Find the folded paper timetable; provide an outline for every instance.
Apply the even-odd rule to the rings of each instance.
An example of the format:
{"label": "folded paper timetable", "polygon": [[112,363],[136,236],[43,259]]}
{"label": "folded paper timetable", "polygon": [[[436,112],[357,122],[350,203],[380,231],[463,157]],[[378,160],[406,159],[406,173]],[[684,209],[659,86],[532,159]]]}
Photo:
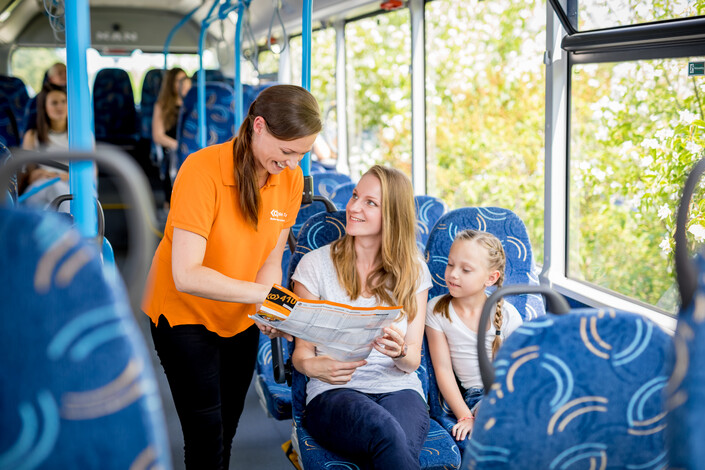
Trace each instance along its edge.
{"label": "folded paper timetable", "polygon": [[340,361],[354,361],[365,359],[371,352],[374,339],[383,334],[383,328],[392,324],[399,315],[403,307],[379,307],[369,308],[355,307],[328,301],[301,299],[292,292],[278,285],[274,285],[258,313],[249,317],[262,323],[315,344],[319,354],[328,355]]}

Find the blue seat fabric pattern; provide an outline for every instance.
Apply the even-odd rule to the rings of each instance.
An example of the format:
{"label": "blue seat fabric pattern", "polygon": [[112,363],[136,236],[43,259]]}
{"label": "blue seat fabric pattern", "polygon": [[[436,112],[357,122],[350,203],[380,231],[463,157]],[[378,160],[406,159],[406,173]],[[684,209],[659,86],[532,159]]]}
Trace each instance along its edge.
{"label": "blue seat fabric pattern", "polygon": [[325,171],[326,172],[320,172],[312,173],[314,185],[314,194],[323,196],[330,199],[333,192],[336,187],[342,184],[348,183],[352,181],[349,176],[341,173]]}
{"label": "blue seat fabric pattern", "polygon": [[25,126],[24,122],[25,110],[29,97],[25,86],[20,78],[0,75],[0,141],[8,147],[20,146]]}
{"label": "blue seat fabric pattern", "polygon": [[138,139],[138,124],[133,91],[129,76],[125,70],[115,68],[101,69],[95,77],[93,89],[93,103],[96,140],[103,141],[118,145],[133,145]]}
{"label": "blue seat fabric pattern", "polygon": [[675,365],[667,389],[668,426],[666,430],[669,453],[669,468],[700,469],[705,461],[705,390],[705,252],[700,252],[695,259],[697,275],[697,289],[690,304],[681,306],[674,338],[676,357]]}
{"label": "blue seat fabric pattern", "polygon": [[666,466],[664,428],[666,424],[664,390],[673,365],[673,348],[669,335],[643,316],[626,312],[580,309],[561,316],[548,315],[526,322],[509,337],[498,353],[494,364],[496,371],[495,382],[479,408],[472,437],[467,443],[463,458],[462,469],[558,469],[563,468],[660,469]]}
{"label": "blue seat fabric pattern", "polygon": [[417,234],[417,244],[423,253],[431,231],[440,217],[445,213],[447,209],[445,203],[436,197],[425,195],[417,195],[414,197],[415,203]]}
{"label": "blue seat fabric pattern", "polygon": [[152,140],[152,121],[154,110],[154,106],[158,98],[164,74],[163,69],[151,69],[145,75],[143,80],[141,97],[140,102],[140,133],[142,139]]}
{"label": "blue seat fabric pattern", "polygon": [[[279,384],[274,381],[273,371],[271,342],[270,338],[260,332],[260,339],[256,367],[256,373],[257,387],[261,388],[261,393],[257,393],[264,399],[268,413],[274,418],[278,420],[285,420],[291,418],[291,388],[285,383]],[[288,348],[284,347],[283,352],[284,361],[288,360],[289,354]]]}
{"label": "blue seat fabric pattern", "polygon": [[[232,88],[225,83],[213,82],[208,82],[205,87],[206,99],[206,129],[207,133],[206,146],[210,146],[228,141],[234,136],[234,101]],[[201,149],[198,136],[198,118],[197,87],[193,86],[184,98],[180,114],[177,132],[178,149],[177,154],[177,167],[180,168],[186,158],[191,154]]]}
{"label": "blue seat fabric pattern", "polygon": [[85,241],[57,214],[0,208],[0,258],[8,269],[0,270],[0,296],[3,300],[3,313],[0,317],[0,413],[2,420],[0,431],[0,467],[49,469],[62,468],[100,469],[153,468],[171,468],[170,455],[160,400],[150,358],[132,313],[121,281],[106,271],[93,244]]}
{"label": "blue seat fabric pattern", "polygon": [[[429,293],[429,299],[447,292],[444,277],[448,254],[454,238],[458,232],[467,229],[486,231],[496,236],[501,242],[506,254],[506,264],[504,285],[520,284],[539,285],[538,278],[533,272],[534,266],[532,250],[526,227],[519,217],[510,210],[496,207],[467,207],[449,211],[439,218],[429,236],[426,246],[426,258],[433,280],[433,286]],[[519,312],[525,320],[545,315],[545,307],[541,295],[532,294],[529,295],[510,296],[506,298]]]}
{"label": "blue seat fabric pattern", "polygon": [[345,210],[347,204],[349,200],[352,196],[354,188],[356,187],[356,183],[352,182],[341,184],[335,187],[329,197],[329,198],[335,205],[338,210]]}
{"label": "blue seat fabric pattern", "polygon": [[[16,204],[18,195],[17,175],[13,174],[11,178],[8,192],[6,200],[12,205]],[[7,162],[11,160],[12,156],[10,151],[5,145],[0,142],[0,168],[2,168]]]}

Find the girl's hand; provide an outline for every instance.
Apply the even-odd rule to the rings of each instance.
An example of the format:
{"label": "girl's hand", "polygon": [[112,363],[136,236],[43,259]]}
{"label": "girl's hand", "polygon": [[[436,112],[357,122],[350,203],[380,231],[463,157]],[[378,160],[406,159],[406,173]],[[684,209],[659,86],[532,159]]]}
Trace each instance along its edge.
{"label": "girl's hand", "polygon": [[367,364],[366,360],[351,362],[343,362],[335,360],[328,356],[316,356],[306,360],[306,375],[315,378],[333,385],[343,385],[350,381],[353,373],[357,368]]}
{"label": "girl's hand", "polygon": [[384,335],[376,338],[373,344],[374,348],[381,353],[394,359],[405,355],[405,340],[404,336],[398,328],[393,326],[383,328]]}
{"label": "girl's hand", "polygon": [[289,334],[283,332],[277,329],[261,323],[256,320],[255,319],[255,323],[262,333],[266,335],[271,339],[277,338],[278,337],[282,337],[289,341],[293,341],[293,336]]}
{"label": "girl's hand", "polygon": [[453,426],[452,430],[452,434],[454,438],[458,441],[462,441],[471,435],[474,424],[475,418],[471,416],[460,420]]}

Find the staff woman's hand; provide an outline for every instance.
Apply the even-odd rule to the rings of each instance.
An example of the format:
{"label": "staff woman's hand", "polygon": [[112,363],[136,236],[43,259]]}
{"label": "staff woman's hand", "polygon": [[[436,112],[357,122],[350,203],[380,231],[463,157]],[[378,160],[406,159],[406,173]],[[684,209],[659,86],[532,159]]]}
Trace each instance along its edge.
{"label": "staff woman's hand", "polygon": [[394,359],[402,357],[406,355],[405,346],[405,338],[401,331],[396,326],[391,326],[383,329],[384,334],[381,336],[376,338],[373,344],[374,348],[381,353]]}
{"label": "staff woman's hand", "polygon": [[306,375],[315,378],[333,385],[343,385],[350,381],[353,373],[357,368],[367,364],[366,360],[350,362],[344,362],[338,361],[328,356],[315,356],[307,359],[305,365]]}
{"label": "staff woman's hand", "polygon": [[254,320],[257,326],[263,334],[267,335],[271,340],[278,337],[282,337],[289,341],[293,341],[293,336],[277,329],[261,323],[256,320]]}

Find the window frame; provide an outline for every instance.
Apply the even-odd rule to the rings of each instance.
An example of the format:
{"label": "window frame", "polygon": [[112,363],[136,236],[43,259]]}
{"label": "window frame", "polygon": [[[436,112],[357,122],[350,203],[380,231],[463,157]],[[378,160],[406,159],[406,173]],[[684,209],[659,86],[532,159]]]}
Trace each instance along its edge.
{"label": "window frame", "polygon": [[688,18],[584,32],[576,32],[568,22],[564,11],[560,7],[553,11],[558,0],[547,0],[547,48],[544,59],[547,67],[546,100],[546,195],[544,265],[540,277],[542,282],[583,303],[595,307],[607,307],[640,313],[671,332],[675,330],[676,318],[655,307],[584,281],[567,277],[569,237],[568,225],[570,185],[570,140],[571,78],[573,65],[606,62],[619,62],[652,59],[666,59],[705,55],[705,17]]}

